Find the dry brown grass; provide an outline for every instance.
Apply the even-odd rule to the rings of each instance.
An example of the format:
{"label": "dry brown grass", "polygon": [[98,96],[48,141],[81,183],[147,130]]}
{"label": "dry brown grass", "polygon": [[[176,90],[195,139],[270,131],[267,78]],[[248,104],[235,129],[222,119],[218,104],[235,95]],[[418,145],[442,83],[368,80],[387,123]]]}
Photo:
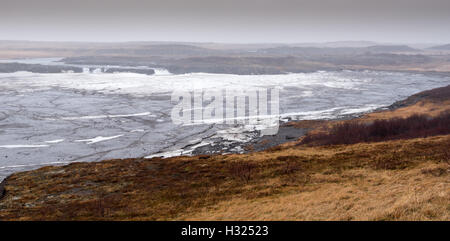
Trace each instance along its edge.
{"label": "dry brown grass", "polygon": [[143,159],[114,160],[95,163],[77,163],[62,167],[47,167],[33,171],[15,174],[10,177],[6,186],[8,194],[0,203],[0,219],[5,220],[169,220],[192,219],[251,219],[340,220],[413,220],[422,219],[449,220],[449,162],[446,150],[450,149],[450,136],[431,137],[387,142],[318,147],[299,147],[241,155],[186,157],[147,160]]}
{"label": "dry brown grass", "polygon": [[441,113],[450,110],[450,101],[436,103],[429,101],[423,100],[425,101],[420,101],[413,105],[405,107],[390,111],[385,111],[370,113],[361,118],[362,121],[370,121],[382,119],[402,118],[406,118],[418,113],[425,113],[430,116],[434,117],[439,115]]}
{"label": "dry brown grass", "polygon": [[[405,171],[358,169],[346,170],[339,174],[312,174],[307,186],[295,188],[280,195],[259,198],[250,201],[244,198],[234,198],[220,203],[214,206],[205,208],[195,214],[181,216],[180,219],[187,220],[450,220],[450,183],[448,178],[449,166],[444,164],[436,164],[424,163],[416,167]],[[422,170],[430,170],[441,174],[435,176]],[[446,175],[447,179],[441,176]],[[444,174],[441,170],[446,170]]]}

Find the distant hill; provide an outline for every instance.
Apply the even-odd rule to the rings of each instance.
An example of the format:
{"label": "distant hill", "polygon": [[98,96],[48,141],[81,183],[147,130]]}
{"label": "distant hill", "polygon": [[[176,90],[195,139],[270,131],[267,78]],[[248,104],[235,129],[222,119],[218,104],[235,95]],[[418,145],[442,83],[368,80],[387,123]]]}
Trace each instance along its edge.
{"label": "distant hill", "polygon": [[307,47],[291,47],[287,46],[285,47],[281,47],[262,49],[260,49],[256,52],[263,54],[270,54],[293,55],[301,55],[305,56],[318,55],[331,55],[354,54],[362,53],[361,48],[349,48],[351,47],[339,48]]}
{"label": "distant hill", "polygon": [[420,51],[420,50],[412,48],[406,45],[377,45],[373,46],[370,46],[366,48],[368,51],[375,52],[415,52]]}
{"label": "distant hill", "polygon": [[450,50],[450,44],[445,44],[447,45],[443,45],[435,46],[428,49],[439,50]]}
{"label": "distant hill", "polygon": [[98,49],[95,53],[99,55],[103,55],[114,54],[114,55],[121,54],[137,56],[141,56],[144,55],[149,56],[153,55],[160,56],[158,55],[173,56],[180,56],[178,55],[187,56],[197,56],[216,55],[220,55],[224,54],[223,51],[204,48],[195,46],[178,44],[164,44],[160,45],[146,45],[133,48],[112,48]]}
{"label": "distant hill", "polygon": [[377,45],[379,45],[379,43],[371,41],[335,41],[335,42],[315,43],[302,43],[292,44],[289,46],[296,47],[308,47],[327,48],[360,48],[372,46]]}
{"label": "distant hill", "polygon": [[315,47],[288,47],[290,46],[264,49],[257,50],[259,53],[272,54],[298,55],[321,55],[358,54],[363,54],[368,52],[375,53],[384,53],[407,52],[417,52],[422,50],[415,49],[410,47],[406,45],[375,45],[367,47],[360,47],[356,48],[352,47],[343,47],[333,48],[327,47],[323,48]]}

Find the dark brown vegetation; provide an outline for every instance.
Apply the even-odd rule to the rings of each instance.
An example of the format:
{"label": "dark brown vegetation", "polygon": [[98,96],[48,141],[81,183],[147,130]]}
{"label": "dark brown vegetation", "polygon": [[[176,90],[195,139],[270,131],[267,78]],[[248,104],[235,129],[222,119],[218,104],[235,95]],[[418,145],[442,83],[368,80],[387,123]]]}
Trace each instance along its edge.
{"label": "dark brown vegetation", "polygon": [[308,135],[299,143],[302,144],[327,145],[338,144],[352,144],[362,142],[375,142],[402,139],[406,139],[450,134],[450,112],[446,112],[436,117],[429,117],[425,115],[414,115],[407,118],[397,118],[385,120],[376,120],[371,123],[347,122],[335,125],[326,133],[317,133]]}
{"label": "dark brown vegetation", "polygon": [[237,178],[247,183],[250,181],[257,166],[255,164],[248,162],[233,162],[235,163],[231,163],[229,169],[232,176]]}

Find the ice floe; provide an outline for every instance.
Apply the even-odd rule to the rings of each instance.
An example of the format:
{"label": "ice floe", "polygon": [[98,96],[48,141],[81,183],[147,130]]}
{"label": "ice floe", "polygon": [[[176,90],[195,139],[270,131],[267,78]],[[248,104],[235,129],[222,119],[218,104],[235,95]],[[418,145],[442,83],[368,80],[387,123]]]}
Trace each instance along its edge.
{"label": "ice floe", "polygon": [[45,143],[54,144],[60,143],[64,141],[66,139],[56,139],[58,140],[45,141]]}
{"label": "ice floe", "polygon": [[75,140],[75,142],[86,142],[87,145],[92,144],[104,141],[115,139],[123,136],[123,134],[121,135],[119,135],[107,137],[99,136],[94,138],[88,139],[79,140]]}
{"label": "ice floe", "polygon": [[[100,115],[90,116],[72,117],[62,117],[58,119],[65,120],[83,120],[96,119],[115,118],[137,117],[140,116],[150,116],[155,117],[149,112],[142,112],[144,113],[126,114],[108,115]],[[54,120],[56,119],[51,119]]]}

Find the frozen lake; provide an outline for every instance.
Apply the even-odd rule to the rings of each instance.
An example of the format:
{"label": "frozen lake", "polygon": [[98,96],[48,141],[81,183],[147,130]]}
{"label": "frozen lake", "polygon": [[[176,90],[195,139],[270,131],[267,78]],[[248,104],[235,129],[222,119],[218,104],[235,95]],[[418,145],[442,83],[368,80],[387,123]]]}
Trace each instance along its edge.
{"label": "frozen lake", "polygon": [[175,154],[188,153],[193,147],[219,140],[240,141],[244,142],[253,136],[241,133],[244,129],[237,126],[200,125],[192,126],[180,126],[172,123],[170,116],[174,103],[170,101],[172,90],[210,90],[267,88],[276,87],[280,89],[280,118],[315,119],[335,118],[343,115],[364,112],[386,106],[417,92],[450,84],[450,78],[436,75],[366,71],[341,71],[278,75],[237,75],[197,73],[178,75],[163,73],[151,76],[142,74],[124,73],[77,73],[41,74],[22,72],[0,75],[0,180],[14,172],[32,169],[43,165],[68,163],[78,161],[97,161],[105,159],[148,156],[160,152],[165,152]]}

